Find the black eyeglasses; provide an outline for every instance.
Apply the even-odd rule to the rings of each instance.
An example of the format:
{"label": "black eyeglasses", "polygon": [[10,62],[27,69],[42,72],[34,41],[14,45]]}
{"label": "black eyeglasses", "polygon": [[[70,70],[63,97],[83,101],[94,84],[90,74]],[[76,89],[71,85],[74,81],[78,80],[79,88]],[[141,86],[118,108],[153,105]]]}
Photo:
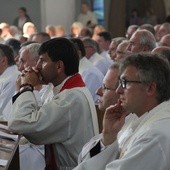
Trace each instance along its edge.
{"label": "black eyeglasses", "polygon": [[119,80],[119,86],[120,84],[122,88],[125,89],[126,89],[127,83],[142,83],[142,81],[138,81],[128,80],[121,78]]}
{"label": "black eyeglasses", "polygon": [[109,88],[105,86],[107,85],[103,84],[101,88],[103,89],[101,90],[107,90],[116,91],[117,88]]}

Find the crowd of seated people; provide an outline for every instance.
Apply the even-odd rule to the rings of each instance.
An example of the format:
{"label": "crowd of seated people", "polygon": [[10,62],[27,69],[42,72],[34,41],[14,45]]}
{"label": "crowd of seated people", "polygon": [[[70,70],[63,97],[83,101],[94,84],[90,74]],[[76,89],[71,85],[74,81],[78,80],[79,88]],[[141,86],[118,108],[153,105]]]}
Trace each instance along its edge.
{"label": "crowd of seated people", "polygon": [[[20,166],[21,170],[62,169],[91,170],[128,169],[170,169],[170,165],[168,161],[170,157],[169,149],[170,137],[168,130],[170,125],[168,111],[170,111],[170,93],[168,85],[170,82],[170,23],[166,22],[161,24],[153,25],[146,23],[138,25],[130,25],[122,36],[112,37],[111,33],[103,26],[96,23],[93,26],[85,25],[78,20],[71,25],[68,33],[63,25],[47,25],[43,31],[38,31],[35,25],[27,15],[27,20],[22,25],[12,25],[4,22],[0,24],[0,121],[8,121],[10,131],[23,135],[20,142]],[[25,8],[21,8],[20,13],[26,12]],[[135,168],[134,161],[137,166]]]}

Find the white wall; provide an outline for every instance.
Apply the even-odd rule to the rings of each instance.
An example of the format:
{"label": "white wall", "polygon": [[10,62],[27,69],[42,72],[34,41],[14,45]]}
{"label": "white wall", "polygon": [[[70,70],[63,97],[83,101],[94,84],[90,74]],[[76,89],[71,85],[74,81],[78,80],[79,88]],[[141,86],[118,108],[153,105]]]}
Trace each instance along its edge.
{"label": "white wall", "polygon": [[75,20],[77,12],[77,11],[74,10],[77,8],[77,5],[80,0],[0,0],[0,23],[2,22],[6,22],[10,24],[12,24],[12,23],[14,19],[18,14],[18,8],[23,6],[27,8],[28,13],[38,29],[38,31],[44,31],[47,24],[57,25],[62,24],[68,32],[71,25]]}
{"label": "white wall", "polygon": [[76,12],[75,11],[76,7],[75,6],[75,0],[42,0],[40,1],[41,5],[41,21],[42,29],[44,30],[46,25],[63,25],[67,32],[68,33],[70,29],[71,24],[74,22],[76,17],[75,16]]}
{"label": "white wall", "polygon": [[2,22],[6,22],[10,24],[12,24],[16,16],[18,16],[18,8],[21,7],[26,7],[28,13],[32,20],[35,24],[39,31],[41,29],[41,25],[40,6],[40,1],[42,0],[0,0],[0,23]]}

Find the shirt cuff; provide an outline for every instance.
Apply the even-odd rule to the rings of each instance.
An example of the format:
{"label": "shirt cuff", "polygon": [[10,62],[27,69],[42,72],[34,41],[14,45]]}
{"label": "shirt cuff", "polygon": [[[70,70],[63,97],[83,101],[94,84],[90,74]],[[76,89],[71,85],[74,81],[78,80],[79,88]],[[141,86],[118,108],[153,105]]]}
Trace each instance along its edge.
{"label": "shirt cuff", "polygon": [[32,91],[31,89],[26,89],[22,90],[21,92],[19,92],[12,97],[12,103],[14,103],[17,98],[23,93],[27,91],[33,92]]}
{"label": "shirt cuff", "polygon": [[101,139],[100,141],[100,147],[101,151],[105,150],[109,145],[105,146],[102,141]]}

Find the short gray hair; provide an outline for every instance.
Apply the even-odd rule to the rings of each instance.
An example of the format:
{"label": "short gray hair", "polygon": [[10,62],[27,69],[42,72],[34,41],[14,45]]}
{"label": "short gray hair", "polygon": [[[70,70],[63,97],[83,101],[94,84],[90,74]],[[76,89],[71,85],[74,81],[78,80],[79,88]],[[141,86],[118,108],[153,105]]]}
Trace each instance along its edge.
{"label": "short gray hair", "polygon": [[26,47],[30,54],[32,58],[38,59],[39,58],[39,54],[38,54],[40,46],[42,45],[38,43],[32,43],[26,46]]}
{"label": "short gray hair", "polygon": [[94,48],[96,52],[97,50],[98,52],[97,44],[98,43],[91,38],[86,37],[82,39],[83,43]]}
{"label": "short gray hair", "polygon": [[152,51],[156,46],[156,40],[153,34],[147,30],[138,30],[134,33],[136,34],[140,34],[141,35],[140,40],[140,44],[143,45],[148,46],[150,51]]}
{"label": "short gray hair", "polygon": [[120,67],[121,73],[129,66],[133,66],[138,70],[138,74],[141,82],[142,81],[144,84],[148,84],[152,82],[153,82],[156,84],[157,90],[157,100],[160,104],[162,102],[170,99],[170,67],[169,62],[165,59],[164,59],[157,54],[145,53],[138,53],[127,57],[123,60]]}

